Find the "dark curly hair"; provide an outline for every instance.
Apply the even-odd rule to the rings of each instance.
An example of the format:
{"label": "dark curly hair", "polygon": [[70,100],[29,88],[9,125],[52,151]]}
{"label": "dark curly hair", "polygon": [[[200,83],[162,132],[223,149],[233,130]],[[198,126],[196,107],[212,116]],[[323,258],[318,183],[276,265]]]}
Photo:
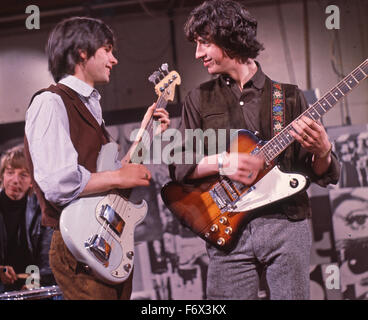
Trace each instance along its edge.
{"label": "dark curly hair", "polygon": [[94,55],[97,50],[104,45],[110,45],[114,46],[115,38],[112,30],[102,20],[86,17],[73,17],[64,20],[57,24],[50,34],[46,48],[46,53],[48,57],[48,67],[55,81],[58,82],[61,78],[67,74],[74,74],[75,65],[83,61],[80,55],[80,50],[87,52],[87,59]]}
{"label": "dark curly hair", "polygon": [[213,43],[222,48],[229,57],[245,62],[249,58],[253,58],[257,57],[260,51],[264,49],[263,45],[256,40],[257,21],[245,8],[242,4],[231,0],[208,0],[194,9],[190,14],[184,26],[184,31],[186,36],[189,41],[195,41],[198,36],[203,38],[208,41]]}

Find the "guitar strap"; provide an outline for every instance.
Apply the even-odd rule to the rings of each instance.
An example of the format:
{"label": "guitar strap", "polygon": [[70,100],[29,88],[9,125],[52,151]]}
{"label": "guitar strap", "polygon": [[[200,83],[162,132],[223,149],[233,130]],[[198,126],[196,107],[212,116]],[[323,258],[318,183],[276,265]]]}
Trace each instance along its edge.
{"label": "guitar strap", "polygon": [[285,122],[285,114],[284,110],[285,102],[285,96],[284,92],[283,87],[280,83],[273,81],[272,82],[271,87],[271,91],[272,119],[272,123],[271,121],[272,129],[271,127],[272,136],[276,136],[279,132],[281,132],[284,126]]}

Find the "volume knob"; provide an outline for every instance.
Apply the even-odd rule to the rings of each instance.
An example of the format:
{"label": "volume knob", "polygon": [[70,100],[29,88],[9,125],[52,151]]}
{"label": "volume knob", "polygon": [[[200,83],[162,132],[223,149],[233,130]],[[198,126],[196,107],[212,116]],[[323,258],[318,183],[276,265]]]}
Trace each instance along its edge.
{"label": "volume knob", "polygon": [[226,224],[228,221],[229,220],[225,217],[221,217],[219,220],[220,223],[222,224]]}
{"label": "volume knob", "polygon": [[218,237],[217,243],[219,246],[223,246],[225,243],[225,239],[221,237],[219,239]]}
{"label": "volume knob", "polygon": [[129,272],[132,266],[130,265],[132,264],[125,264],[124,266],[124,270],[127,272]]}
{"label": "volume knob", "polygon": [[226,227],[228,228],[225,228],[224,232],[228,235],[230,235],[232,232],[232,228],[230,227]]}

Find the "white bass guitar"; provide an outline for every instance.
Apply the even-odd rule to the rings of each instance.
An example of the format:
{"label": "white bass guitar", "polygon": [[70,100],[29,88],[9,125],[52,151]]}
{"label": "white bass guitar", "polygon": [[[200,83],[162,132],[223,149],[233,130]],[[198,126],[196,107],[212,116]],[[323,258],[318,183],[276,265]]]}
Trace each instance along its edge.
{"label": "white bass guitar", "polygon": [[[82,197],[70,203],[62,212],[60,219],[60,229],[64,242],[76,260],[89,266],[96,277],[107,283],[114,284],[123,282],[130,276],[134,262],[134,235],[135,227],[144,220],[148,207],[146,201],[136,204],[129,201],[130,190],[115,190],[98,196]],[[168,72],[168,64],[163,64],[160,69],[150,76],[149,80],[155,83],[155,90],[159,97],[156,104],[156,108],[165,108],[168,102],[173,100],[175,93],[175,87],[180,84],[180,75],[175,71]],[[122,163],[130,163],[139,150],[149,149],[153,135],[153,118],[151,117],[140,129],[136,138],[124,159]],[[113,141],[102,146],[97,163],[97,172],[119,169],[120,165],[118,159],[118,145]]]}

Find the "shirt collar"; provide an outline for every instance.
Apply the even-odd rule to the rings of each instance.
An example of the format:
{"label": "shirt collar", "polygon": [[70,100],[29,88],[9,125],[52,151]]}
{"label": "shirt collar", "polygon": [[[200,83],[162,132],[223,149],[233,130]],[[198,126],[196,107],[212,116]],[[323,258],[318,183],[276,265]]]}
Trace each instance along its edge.
{"label": "shirt collar", "polygon": [[89,85],[85,82],[72,75],[67,75],[58,82],[67,86],[75,91],[82,96],[88,98],[91,96],[96,97],[99,101],[101,97],[97,90]]}
{"label": "shirt collar", "polygon": [[[256,61],[255,62],[257,66],[257,70],[253,77],[244,84],[243,88],[250,87],[252,86],[258,89],[262,89],[264,86],[266,77],[261,68],[260,64]],[[223,81],[228,85],[229,85],[235,82],[231,77],[225,74],[220,76],[222,80]]]}

